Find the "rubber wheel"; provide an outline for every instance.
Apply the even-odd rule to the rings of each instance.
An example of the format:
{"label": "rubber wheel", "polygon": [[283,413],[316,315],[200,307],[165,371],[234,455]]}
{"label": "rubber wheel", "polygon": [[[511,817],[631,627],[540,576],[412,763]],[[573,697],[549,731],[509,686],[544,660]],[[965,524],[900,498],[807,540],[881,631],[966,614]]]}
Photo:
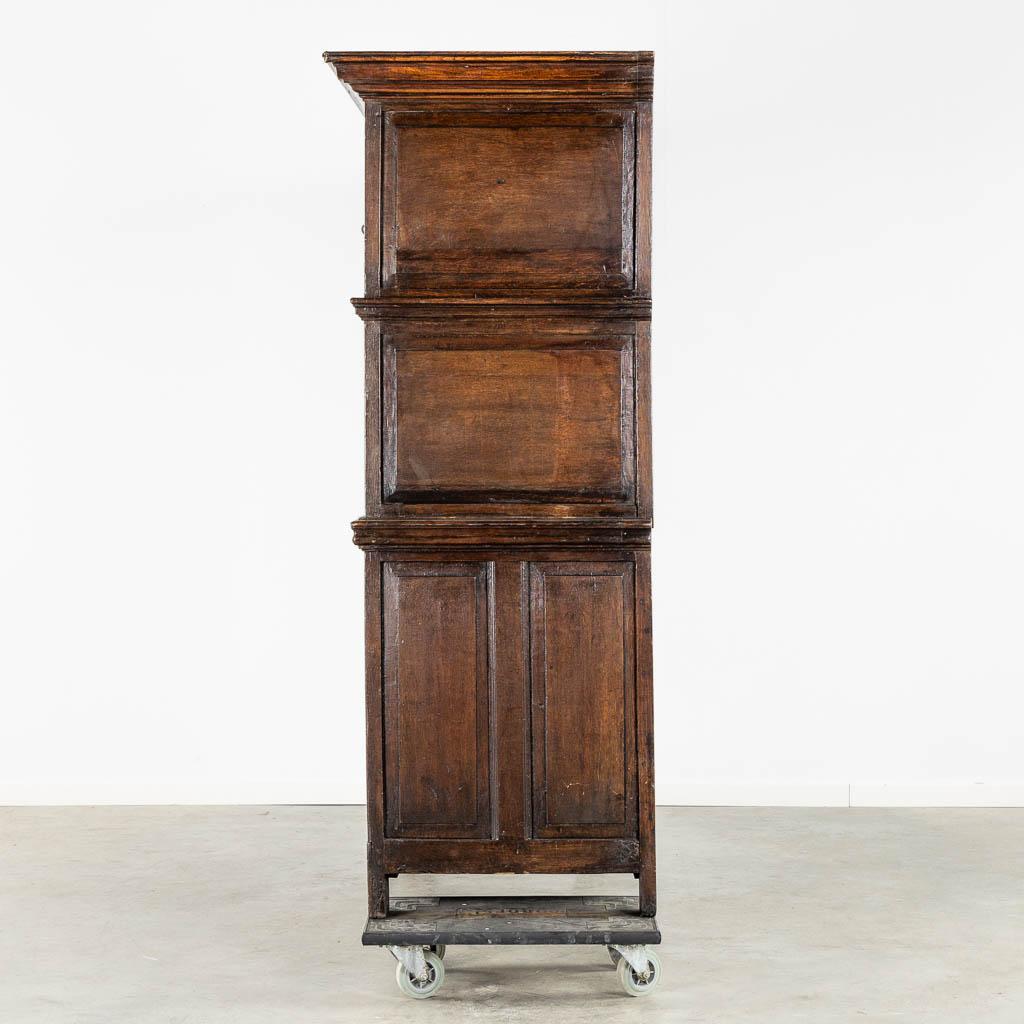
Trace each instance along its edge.
{"label": "rubber wheel", "polygon": [[637,997],[647,995],[654,990],[660,980],[662,969],[660,960],[654,950],[648,950],[647,955],[649,970],[647,977],[637,973],[624,958],[620,959],[617,970],[620,981],[624,990],[628,995]]}
{"label": "rubber wheel", "polygon": [[427,977],[421,981],[410,974],[401,962],[397,963],[396,978],[399,989],[405,994],[416,999],[424,999],[429,998],[436,994],[443,984],[445,971],[442,961],[434,952],[425,951],[424,955],[427,966]]}
{"label": "rubber wheel", "polygon": [[436,954],[442,961],[445,957],[446,951],[446,944],[438,944],[436,945],[432,945],[428,947],[430,951]]}
{"label": "rubber wheel", "polygon": [[607,950],[609,958],[613,966],[617,966],[622,958],[620,953],[613,946],[608,946]]}

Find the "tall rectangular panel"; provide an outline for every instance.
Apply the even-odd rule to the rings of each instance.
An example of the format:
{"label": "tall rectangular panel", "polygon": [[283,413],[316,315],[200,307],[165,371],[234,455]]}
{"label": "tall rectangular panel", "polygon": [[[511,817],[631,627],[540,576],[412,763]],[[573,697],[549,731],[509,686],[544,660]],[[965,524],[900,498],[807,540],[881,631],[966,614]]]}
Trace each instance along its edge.
{"label": "tall rectangular panel", "polygon": [[538,838],[635,836],[636,830],[634,571],[631,562],[554,562],[531,564],[531,720],[533,740],[534,833]]}
{"label": "tall rectangular panel", "polygon": [[383,565],[385,805],[388,837],[485,837],[491,834],[490,810],[489,723],[490,689],[488,619],[488,567],[486,563],[425,562],[412,563],[387,562]]}

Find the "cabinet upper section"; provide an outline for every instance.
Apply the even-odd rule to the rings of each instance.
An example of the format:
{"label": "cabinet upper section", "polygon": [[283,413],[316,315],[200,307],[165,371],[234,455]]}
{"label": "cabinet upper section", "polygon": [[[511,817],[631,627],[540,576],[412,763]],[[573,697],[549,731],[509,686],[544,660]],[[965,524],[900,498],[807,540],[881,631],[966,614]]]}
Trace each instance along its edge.
{"label": "cabinet upper section", "polygon": [[353,94],[364,101],[366,122],[366,295],[649,295],[650,111],[653,55],[640,53],[451,53],[421,54],[328,53],[324,56]]}

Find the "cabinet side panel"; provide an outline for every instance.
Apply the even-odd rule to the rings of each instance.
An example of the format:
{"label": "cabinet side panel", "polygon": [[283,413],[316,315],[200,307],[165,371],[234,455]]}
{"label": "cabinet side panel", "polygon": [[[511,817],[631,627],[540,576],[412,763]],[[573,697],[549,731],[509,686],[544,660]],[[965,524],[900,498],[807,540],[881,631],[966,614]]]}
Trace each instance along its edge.
{"label": "cabinet side panel", "polygon": [[367,799],[367,868],[369,917],[386,917],[388,906],[388,882],[383,865],[384,823],[384,780],[382,676],[381,565],[379,558],[374,552],[366,555],[364,580],[365,620],[365,688]]}
{"label": "cabinet side panel", "polygon": [[644,916],[654,916],[656,909],[655,789],[654,770],[653,650],[652,645],[651,584],[650,553],[646,551],[636,552],[636,682],[638,785],[639,796],[638,811],[641,864],[639,875],[640,909]]}
{"label": "cabinet side panel", "polygon": [[366,296],[379,294],[381,285],[381,271],[380,222],[382,179],[382,114],[380,102],[368,101],[365,106],[365,171],[364,194],[364,286]]}
{"label": "cabinet side panel", "polygon": [[633,611],[633,569],[630,563],[536,563],[531,566],[531,662],[535,836],[541,838],[565,836],[590,837],[615,837],[636,835],[635,714]]}
{"label": "cabinet side panel", "polygon": [[384,610],[385,750],[387,834],[394,837],[487,837],[490,833],[490,810],[488,628],[488,574],[484,563],[388,563],[384,571]]}

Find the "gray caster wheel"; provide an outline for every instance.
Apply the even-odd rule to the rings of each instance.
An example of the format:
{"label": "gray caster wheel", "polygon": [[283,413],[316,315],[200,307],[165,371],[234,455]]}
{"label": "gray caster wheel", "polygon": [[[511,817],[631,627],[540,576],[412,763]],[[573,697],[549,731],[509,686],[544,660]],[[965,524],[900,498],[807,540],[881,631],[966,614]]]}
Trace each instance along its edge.
{"label": "gray caster wheel", "polygon": [[619,978],[624,990],[628,995],[636,997],[647,995],[654,990],[660,979],[662,971],[660,960],[655,952],[648,947],[645,951],[647,962],[647,971],[639,972],[624,958],[620,958],[617,969]]}
{"label": "gray caster wheel", "polygon": [[436,945],[432,945],[428,947],[429,951],[435,953],[437,957],[443,960],[445,958],[446,950],[446,944],[438,944]]}
{"label": "gray caster wheel", "polygon": [[396,966],[396,979],[399,989],[405,994],[416,999],[427,999],[436,994],[443,984],[445,973],[441,958],[434,952],[428,950],[423,953],[425,964],[425,971],[423,977],[418,977],[410,972],[404,963],[399,961]]}
{"label": "gray caster wheel", "polygon": [[607,949],[608,955],[613,967],[617,966],[622,958],[620,953],[612,946],[608,946]]}

